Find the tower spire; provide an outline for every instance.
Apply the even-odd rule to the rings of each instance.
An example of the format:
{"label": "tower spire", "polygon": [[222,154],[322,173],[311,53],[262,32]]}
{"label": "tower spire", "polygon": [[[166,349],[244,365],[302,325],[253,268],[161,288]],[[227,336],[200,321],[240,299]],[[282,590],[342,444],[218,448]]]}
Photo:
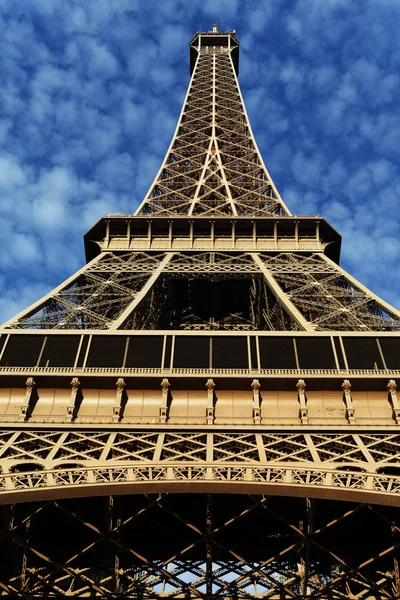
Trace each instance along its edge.
{"label": "tower spire", "polygon": [[266,168],[258,148],[250,125],[237,78],[239,49],[239,44],[234,32],[220,32],[218,24],[213,24],[210,32],[198,32],[190,42],[192,72],[188,90],[173,138],[162,165],[144,200],[136,212],[137,215],[160,215],[249,216],[291,215]]}

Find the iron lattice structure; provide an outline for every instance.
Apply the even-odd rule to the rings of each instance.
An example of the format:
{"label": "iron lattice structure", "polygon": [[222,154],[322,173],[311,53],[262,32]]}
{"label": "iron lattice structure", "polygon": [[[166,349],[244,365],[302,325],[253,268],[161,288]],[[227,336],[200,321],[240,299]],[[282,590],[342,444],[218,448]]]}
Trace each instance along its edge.
{"label": "iron lattice structure", "polygon": [[196,33],[190,44],[191,79],[173,139],[157,176],[136,214],[104,216],[85,236],[87,263],[80,271],[4,325],[0,332],[0,553],[0,596],[13,597],[197,598],[362,600],[399,598],[400,496],[400,409],[396,380],[400,375],[400,313],[339,267],[340,236],[321,216],[293,217],[283,202],[263,162],[251,130],[238,83],[239,43],[234,32],[221,33],[215,25],[211,31]]}
{"label": "iron lattice structure", "polygon": [[[163,164],[148,194],[139,209],[138,214],[171,216],[179,214],[188,215],[227,216],[269,216],[290,214],[279,195],[265,167],[252,133],[239,87],[231,54],[232,48],[221,46],[215,49],[207,46],[199,49],[188,91],[174,137]],[[233,37],[228,40],[236,45]]]}

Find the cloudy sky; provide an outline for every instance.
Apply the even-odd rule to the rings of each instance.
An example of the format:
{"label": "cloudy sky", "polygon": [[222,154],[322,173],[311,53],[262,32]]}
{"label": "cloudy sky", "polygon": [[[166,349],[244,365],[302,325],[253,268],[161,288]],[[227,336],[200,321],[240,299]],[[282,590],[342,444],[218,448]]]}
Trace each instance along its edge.
{"label": "cloudy sky", "polygon": [[1,0],[0,9],[0,277],[1,281],[0,322],[6,320],[56,285],[84,264],[83,233],[102,215],[109,212],[133,212],[142,199],[158,169],[173,133],[189,78],[188,43],[195,30],[206,30],[217,20],[223,29],[236,29],[241,45],[240,81],[253,129],[265,162],[283,198],[294,214],[323,214],[343,235],[342,265],[385,299],[400,308],[400,240],[399,236],[400,158],[400,0]]}

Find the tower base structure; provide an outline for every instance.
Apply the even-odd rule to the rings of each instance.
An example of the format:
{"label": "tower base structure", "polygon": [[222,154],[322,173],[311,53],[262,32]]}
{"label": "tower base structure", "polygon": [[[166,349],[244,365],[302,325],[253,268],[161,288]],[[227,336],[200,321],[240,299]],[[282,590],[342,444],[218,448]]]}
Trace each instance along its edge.
{"label": "tower base structure", "polygon": [[395,332],[221,331],[150,331],[8,330],[1,337],[0,467],[1,539],[0,596],[29,598],[58,596],[150,598],[249,598],[394,599],[399,597],[400,485],[398,456],[400,445],[398,396],[396,384],[399,337]]}
{"label": "tower base structure", "polygon": [[[179,494],[171,492],[147,493],[151,488],[143,482],[143,493],[129,494],[129,483],[124,494],[12,504],[1,507],[2,523],[0,584],[2,596],[31,598],[56,596],[122,598],[268,598],[273,600],[295,598],[317,598],[326,600],[348,598],[383,599],[399,597],[398,557],[399,535],[399,508],[366,503],[252,493],[251,487],[243,479],[243,493],[192,493],[202,485],[195,485],[190,493]],[[236,488],[228,478],[219,487],[220,491],[231,492]],[[237,491],[242,487],[237,478]],[[237,476],[232,469],[231,478]]]}

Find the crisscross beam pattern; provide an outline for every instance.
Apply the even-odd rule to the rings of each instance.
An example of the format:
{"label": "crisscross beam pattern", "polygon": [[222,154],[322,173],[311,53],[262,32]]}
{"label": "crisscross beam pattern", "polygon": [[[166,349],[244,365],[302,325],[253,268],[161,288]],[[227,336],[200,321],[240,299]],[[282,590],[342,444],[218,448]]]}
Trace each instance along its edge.
{"label": "crisscross beam pattern", "polygon": [[144,201],[135,214],[142,215],[172,216],[177,214],[199,216],[274,216],[291,214],[285,206],[266,169],[259,152],[249,123],[237,79],[229,48],[207,46],[200,49],[178,125],[173,139],[162,166]]}

